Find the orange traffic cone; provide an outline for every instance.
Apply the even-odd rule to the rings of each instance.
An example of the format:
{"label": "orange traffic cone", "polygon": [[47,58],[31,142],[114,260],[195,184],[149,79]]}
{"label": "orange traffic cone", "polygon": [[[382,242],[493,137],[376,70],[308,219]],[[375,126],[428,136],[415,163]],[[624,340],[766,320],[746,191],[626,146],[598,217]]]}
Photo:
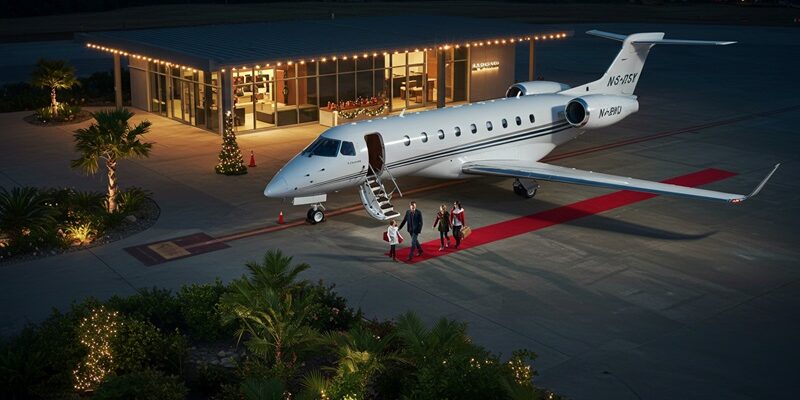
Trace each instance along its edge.
{"label": "orange traffic cone", "polygon": [[251,167],[256,167],[256,162],[255,160],[254,153],[251,149],[251,154],[249,164],[248,166]]}
{"label": "orange traffic cone", "polygon": [[283,224],[285,223],[283,213],[281,210],[278,217],[278,224]]}

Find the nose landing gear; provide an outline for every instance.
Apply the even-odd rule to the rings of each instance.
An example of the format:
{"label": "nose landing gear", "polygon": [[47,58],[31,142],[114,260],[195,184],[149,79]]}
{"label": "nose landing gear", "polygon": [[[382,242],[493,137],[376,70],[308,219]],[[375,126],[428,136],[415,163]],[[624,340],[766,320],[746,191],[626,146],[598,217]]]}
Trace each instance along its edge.
{"label": "nose landing gear", "polygon": [[325,217],[324,213],[325,207],[320,203],[314,205],[308,210],[307,215],[307,221],[312,224],[316,224],[324,221]]}
{"label": "nose landing gear", "polygon": [[539,185],[536,180],[530,179],[521,179],[517,178],[513,183],[512,188],[513,186],[514,193],[524,198],[528,199],[532,198],[536,195]]}

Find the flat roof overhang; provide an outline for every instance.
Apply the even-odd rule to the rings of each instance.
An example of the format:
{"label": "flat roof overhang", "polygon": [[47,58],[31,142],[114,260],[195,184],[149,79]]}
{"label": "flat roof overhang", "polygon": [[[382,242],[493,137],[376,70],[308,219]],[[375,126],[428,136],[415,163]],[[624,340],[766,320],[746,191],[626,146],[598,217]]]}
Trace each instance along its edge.
{"label": "flat roof overhang", "polygon": [[89,47],[115,54],[180,67],[213,71],[229,67],[253,66],[257,64],[301,62],[316,60],[364,56],[454,47],[487,46],[541,40],[561,39],[573,35],[568,31],[558,30],[550,26],[526,24],[498,19],[428,16],[355,17],[332,20],[294,21],[195,26],[189,27],[79,33],[75,35],[76,40],[83,42]]}

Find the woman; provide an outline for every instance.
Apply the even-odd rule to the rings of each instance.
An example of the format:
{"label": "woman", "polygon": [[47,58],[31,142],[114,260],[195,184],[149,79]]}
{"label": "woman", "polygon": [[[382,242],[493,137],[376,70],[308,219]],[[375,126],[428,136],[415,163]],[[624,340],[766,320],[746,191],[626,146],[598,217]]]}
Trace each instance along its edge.
{"label": "woman", "polygon": [[[442,204],[440,207],[433,225],[433,228],[436,228],[438,223],[438,230],[440,234],[440,246],[439,251],[443,251],[445,247],[449,247],[450,239],[448,234],[450,229],[450,215],[446,208],[446,204]],[[445,244],[445,238],[448,241]]]}
{"label": "woman", "polygon": [[453,229],[453,235],[456,241],[455,248],[458,249],[461,239],[461,231],[462,227],[466,225],[465,220],[465,214],[460,202],[456,200],[453,205],[453,208],[450,213],[450,222]]}

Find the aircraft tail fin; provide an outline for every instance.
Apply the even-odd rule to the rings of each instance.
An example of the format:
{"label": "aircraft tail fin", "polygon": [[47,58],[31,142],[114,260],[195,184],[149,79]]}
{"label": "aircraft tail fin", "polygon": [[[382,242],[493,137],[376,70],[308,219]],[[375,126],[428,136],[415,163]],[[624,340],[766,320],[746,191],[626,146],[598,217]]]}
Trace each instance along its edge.
{"label": "aircraft tail fin", "polygon": [[676,40],[672,39],[664,39],[664,32],[636,33],[629,35],[624,35],[594,30],[589,30],[586,34],[623,42],[621,50],[613,61],[604,75],[598,80],[572,88],[560,93],[577,95],[592,94],[632,95],[641,75],[644,64],[651,48],[657,44],[684,45],[727,45],[737,43],[733,41]]}

